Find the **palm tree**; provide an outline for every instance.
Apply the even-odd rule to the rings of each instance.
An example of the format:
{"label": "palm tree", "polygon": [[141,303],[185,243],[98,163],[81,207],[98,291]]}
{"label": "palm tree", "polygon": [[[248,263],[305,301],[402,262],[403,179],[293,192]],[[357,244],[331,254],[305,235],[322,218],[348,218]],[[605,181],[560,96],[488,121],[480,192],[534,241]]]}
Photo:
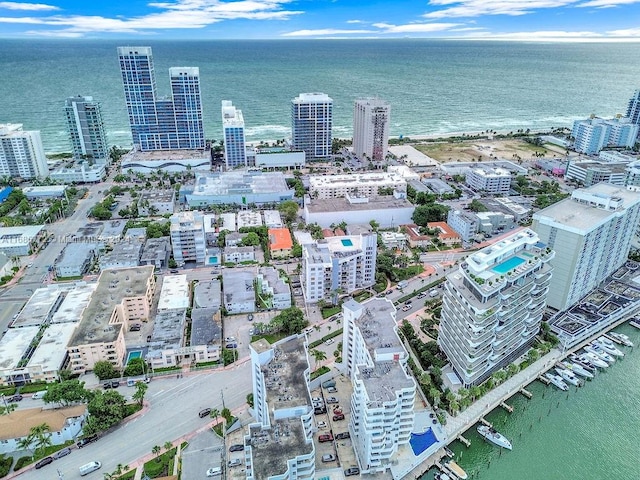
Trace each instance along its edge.
{"label": "palm tree", "polygon": [[152,452],[155,456],[156,454],[156,461],[160,462],[159,455],[160,451],[161,453],[161,447],[157,445],[156,445],[152,448]]}
{"label": "palm tree", "polygon": [[173,443],[169,441],[166,441],[163,446],[166,452],[170,450],[173,448]]}
{"label": "palm tree", "polygon": [[476,386],[473,386],[469,389],[471,398],[474,402],[479,396],[480,398],[481,392],[482,394],[480,387]]}
{"label": "palm tree", "polygon": [[217,419],[220,415],[220,411],[217,409],[215,408],[211,410],[210,417],[213,418],[215,419],[213,420],[217,420]]}
{"label": "palm tree", "polygon": [[314,357],[316,369],[317,369],[320,362],[326,360],[327,357],[325,352],[321,350],[315,349],[311,351],[312,356]]}
{"label": "palm tree", "polygon": [[433,406],[436,410],[440,401],[440,392],[437,388],[433,387],[431,387],[429,391],[429,396],[432,398]]}
{"label": "palm tree", "polygon": [[[21,438],[17,443],[17,449],[20,450],[31,450],[32,445],[34,441],[34,436],[30,433],[25,437]],[[33,455],[33,450],[32,452],[32,457]]]}
{"label": "palm tree", "polygon": [[52,444],[50,432],[50,428],[47,423],[43,423],[35,426],[30,429],[30,434],[32,434],[35,441],[36,452],[43,451]]}

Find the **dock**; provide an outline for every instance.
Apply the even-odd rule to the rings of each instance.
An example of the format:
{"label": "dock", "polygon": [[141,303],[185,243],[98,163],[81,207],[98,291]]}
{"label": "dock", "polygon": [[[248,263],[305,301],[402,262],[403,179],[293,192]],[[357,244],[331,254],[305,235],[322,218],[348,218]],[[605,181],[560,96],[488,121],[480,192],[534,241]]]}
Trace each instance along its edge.
{"label": "dock", "polygon": [[522,395],[529,399],[531,399],[533,395],[531,395],[533,394],[524,388],[521,388],[519,391]]}
{"label": "dock", "polygon": [[504,401],[500,403],[500,406],[504,409],[509,413],[513,413],[514,409],[513,407],[509,405],[505,402]]}
{"label": "dock", "polygon": [[639,323],[635,321],[630,321],[629,324],[630,325],[638,329],[640,329],[640,323]]}
{"label": "dock", "polygon": [[622,341],[620,339],[612,337],[607,334],[602,335],[609,340],[620,345],[624,345]]}
{"label": "dock", "polygon": [[479,422],[486,426],[490,428],[493,428],[492,424],[482,417],[479,420]]}
{"label": "dock", "polygon": [[459,435],[457,438],[458,442],[459,441],[467,447],[467,448],[471,446],[471,444],[470,440],[466,439],[463,435]]}
{"label": "dock", "polygon": [[542,382],[543,384],[548,385],[550,384],[550,380],[542,375],[538,377],[538,380]]}

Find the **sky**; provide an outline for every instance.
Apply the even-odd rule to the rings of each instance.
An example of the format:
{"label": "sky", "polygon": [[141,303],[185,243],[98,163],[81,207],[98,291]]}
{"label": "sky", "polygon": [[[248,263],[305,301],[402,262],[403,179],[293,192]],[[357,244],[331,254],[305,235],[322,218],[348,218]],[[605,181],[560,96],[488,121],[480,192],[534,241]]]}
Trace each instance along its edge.
{"label": "sky", "polygon": [[442,38],[540,41],[640,41],[640,0],[233,0],[43,0],[39,3],[0,0],[0,38],[94,38],[205,39],[289,39],[312,38]]}

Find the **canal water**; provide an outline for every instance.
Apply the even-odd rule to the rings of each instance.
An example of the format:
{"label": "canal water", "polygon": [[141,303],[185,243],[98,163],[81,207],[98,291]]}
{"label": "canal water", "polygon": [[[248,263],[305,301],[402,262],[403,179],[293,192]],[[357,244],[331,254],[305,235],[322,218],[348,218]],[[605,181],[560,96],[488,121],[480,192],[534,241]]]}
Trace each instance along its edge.
{"label": "canal water", "polygon": [[[486,480],[538,480],[542,479],[563,480],[591,480],[640,478],[638,463],[640,456],[640,331],[626,324],[618,327],[614,330],[627,334],[635,344],[634,348],[619,346],[625,353],[625,357],[599,373],[581,388],[570,386],[569,392],[562,392],[552,386],[546,386],[537,381],[525,388],[534,394],[530,401],[519,393],[506,402],[515,407],[512,415],[498,408],[484,417],[513,443],[513,451],[505,451],[486,442],[476,433],[475,426],[463,435],[471,441],[471,447],[467,448],[457,441],[449,446],[456,454],[455,459],[466,471],[470,478]],[[427,472],[422,479],[433,479],[433,472]]]}

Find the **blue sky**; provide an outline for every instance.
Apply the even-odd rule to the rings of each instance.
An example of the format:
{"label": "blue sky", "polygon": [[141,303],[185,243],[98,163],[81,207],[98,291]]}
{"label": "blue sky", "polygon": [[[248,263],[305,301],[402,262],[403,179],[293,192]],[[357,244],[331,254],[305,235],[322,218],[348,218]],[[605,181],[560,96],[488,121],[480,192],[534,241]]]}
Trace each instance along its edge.
{"label": "blue sky", "polygon": [[45,0],[41,3],[0,1],[0,37],[37,38],[122,38],[197,39],[394,38],[402,37],[453,38],[540,41],[640,41],[640,0],[317,0],[62,0]]}

